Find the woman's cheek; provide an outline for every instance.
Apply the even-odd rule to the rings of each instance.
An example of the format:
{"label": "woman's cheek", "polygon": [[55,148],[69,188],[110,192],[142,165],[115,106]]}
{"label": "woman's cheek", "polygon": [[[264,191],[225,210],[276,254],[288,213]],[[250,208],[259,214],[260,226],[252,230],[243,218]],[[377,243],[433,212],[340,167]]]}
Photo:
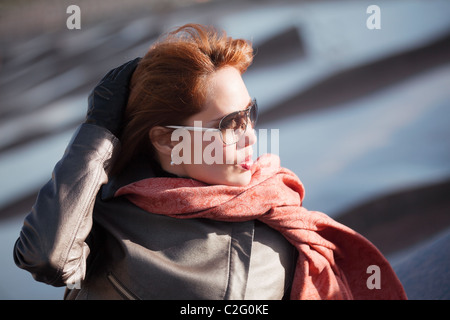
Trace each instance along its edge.
{"label": "woman's cheek", "polygon": [[236,160],[237,154],[236,145],[223,145],[223,153],[224,163],[227,164],[236,164]]}

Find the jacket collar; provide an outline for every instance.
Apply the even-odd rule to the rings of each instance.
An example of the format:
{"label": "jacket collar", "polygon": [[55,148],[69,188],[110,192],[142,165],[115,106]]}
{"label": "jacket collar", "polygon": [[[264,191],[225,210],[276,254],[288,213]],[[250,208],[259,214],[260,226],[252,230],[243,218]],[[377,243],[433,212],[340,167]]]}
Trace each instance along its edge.
{"label": "jacket collar", "polygon": [[109,177],[108,183],[102,186],[101,191],[101,196],[102,200],[108,200],[113,198],[117,190],[122,187],[131,183],[144,179],[159,176],[158,169],[159,165],[155,163],[152,159],[144,155],[140,155],[132,161],[130,163],[124,170],[116,175]]}

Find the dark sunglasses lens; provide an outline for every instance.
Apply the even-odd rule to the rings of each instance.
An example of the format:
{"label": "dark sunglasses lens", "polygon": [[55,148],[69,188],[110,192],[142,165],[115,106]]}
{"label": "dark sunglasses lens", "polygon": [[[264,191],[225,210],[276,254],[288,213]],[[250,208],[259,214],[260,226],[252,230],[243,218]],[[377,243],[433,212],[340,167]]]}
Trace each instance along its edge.
{"label": "dark sunglasses lens", "polygon": [[253,128],[255,127],[258,117],[258,107],[256,101],[257,100],[254,100],[252,106],[249,108],[251,108],[250,113],[250,118]]}
{"label": "dark sunglasses lens", "polygon": [[221,130],[238,130],[245,129],[246,127],[246,116],[245,112],[238,112],[229,115],[224,118],[221,122]]}
{"label": "dark sunglasses lens", "polygon": [[258,116],[258,108],[255,99],[250,107],[250,108],[244,111],[240,111],[232,113],[226,116],[221,120],[220,127],[224,143],[228,144],[232,144],[237,142],[242,136],[245,132],[247,128],[248,120],[249,118],[253,127],[255,126]]}
{"label": "dark sunglasses lens", "polygon": [[241,111],[241,112],[232,113],[223,118],[220,125],[220,128],[225,145],[226,144],[231,144],[235,143],[239,140],[241,135],[245,132],[247,125],[247,119],[246,112]]}

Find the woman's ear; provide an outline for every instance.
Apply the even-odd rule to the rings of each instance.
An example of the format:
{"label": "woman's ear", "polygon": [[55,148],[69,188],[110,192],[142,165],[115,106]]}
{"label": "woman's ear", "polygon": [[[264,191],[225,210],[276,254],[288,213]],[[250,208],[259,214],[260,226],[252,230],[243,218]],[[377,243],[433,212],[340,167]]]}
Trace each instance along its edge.
{"label": "woman's ear", "polygon": [[170,156],[173,148],[176,142],[171,140],[171,134],[170,134],[172,130],[161,126],[156,126],[151,128],[149,132],[149,137],[152,144],[158,153],[168,156]]}

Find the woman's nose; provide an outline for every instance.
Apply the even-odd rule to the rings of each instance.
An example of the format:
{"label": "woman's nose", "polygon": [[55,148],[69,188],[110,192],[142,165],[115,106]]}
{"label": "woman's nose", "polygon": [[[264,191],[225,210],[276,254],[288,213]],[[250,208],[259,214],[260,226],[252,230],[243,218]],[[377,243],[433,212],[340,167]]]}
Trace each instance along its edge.
{"label": "woman's nose", "polygon": [[238,142],[238,146],[242,148],[245,147],[250,146],[256,143],[257,139],[255,131],[251,124],[249,124],[247,128],[245,133]]}

